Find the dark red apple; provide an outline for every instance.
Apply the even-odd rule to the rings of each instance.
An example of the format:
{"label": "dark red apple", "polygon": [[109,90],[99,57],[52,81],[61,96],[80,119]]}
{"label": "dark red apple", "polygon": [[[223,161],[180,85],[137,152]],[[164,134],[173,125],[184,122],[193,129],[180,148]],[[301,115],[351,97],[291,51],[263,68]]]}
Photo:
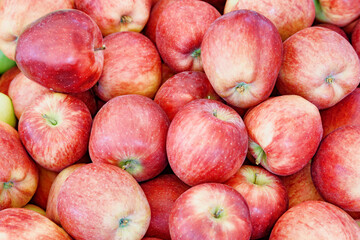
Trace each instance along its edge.
{"label": "dark red apple", "polygon": [[319,24],[315,26],[327,28],[336,32],[342,36],[347,40],[349,41],[349,39],[344,30],[337,26],[332,24],[326,23],[322,23],[324,24]]}

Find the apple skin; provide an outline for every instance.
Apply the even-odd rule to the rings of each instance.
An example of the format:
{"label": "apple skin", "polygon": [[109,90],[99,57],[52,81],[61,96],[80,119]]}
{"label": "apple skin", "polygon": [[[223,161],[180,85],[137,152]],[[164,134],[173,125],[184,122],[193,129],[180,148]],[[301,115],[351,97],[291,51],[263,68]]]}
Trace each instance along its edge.
{"label": "apple skin", "polygon": [[6,123],[0,122],[0,167],[0,210],[12,207],[12,208],[23,207],[30,201],[36,190],[38,183],[39,176],[38,175],[38,170],[35,164],[28,155],[20,140],[18,133],[15,129]]}
{"label": "apple skin", "polygon": [[243,196],[247,203],[249,208],[252,228],[252,232],[251,239],[259,239],[269,235],[273,226],[277,220],[288,208],[288,197],[286,189],[280,178],[259,166],[243,165],[235,175],[228,180],[225,184],[229,185],[239,192]]}
{"label": "apple skin", "polygon": [[110,164],[98,163],[99,164],[91,163],[79,168],[70,175],[64,183],[59,192],[57,205],[60,222],[64,229],[77,240],[122,239],[136,240],[143,237],[150,223],[150,209],[149,204],[143,191],[140,186],[130,174],[118,167]]}
{"label": "apple skin", "polygon": [[46,214],[44,210],[38,206],[37,206],[33,204],[28,204],[23,207],[23,208],[31,210],[41,214],[41,215],[46,216]]}
{"label": "apple skin", "polygon": [[207,240],[213,239],[232,240],[246,240],[250,239],[252,230],[248,206],[241,194],[234,189],[226,185],[218,183],[204,183],[191,188],[182,194],[175,202],[169,218],[169,224],[171,239],[182,240],[198,239]]}
{"label": "apple skin", "polygon": [[165,112],[171,121],[179,110],[185,105],[190,102],[196,99],[201,99],[201,98],[217,100],[221,100],[219,96],[215,92],[210,83],[205,73],[201,72],[191,71],[186,71],[177,74],[172,77],[165,82],[156,93],[154,100]]}
{"label": "apple skin", "polygon": [[160,15],[156,27],[156,45],[163,61],[175,72],[190,71],[202,71],[203,69],[202,63],[201,44],[205,33],[211,24],[213,22],[222,15],[211,5],[203,1],[185,0],[180,1],[173,1],[167,5]]}
{"label": "apple skin", "polygon": [[353,30],[351,35],[351,39],[352,45],[359,57],[360,59],[360,21],[358,21],[358,22],[355,26]]}
{"label": "apple skin", "polygon": [[284,58],[276,85],[277,88],[282,95],[287,94],[295,94],[305,98],[314,104],[320,109],[328,108],[336,104],[353,91],[358,85],[360,81],[360,62],[356,53],[349,42],[341,36],[333,31],[322,27],[311,27],[302,30],[293,35],[284,42]]}
{"label": "apple skin", "polygon": [[114,98],[107,102],[99,111],[95,117],[93,122],[89,144],[89,152],[91,160],[95,163],[106,163],[118,166],[126,170],[133,175],[136,180],[140,182],[153,178],[161,173],[167,165],[166,154],[166,138],[169,125],[169,121],[164,111],[152,100],[144,96],[136,95],[122,95]]}
{"label": "apple skin", "polygon": [[161,71],[162,75],[162,78],[161,85],[163,84],[170,78],[174,75],[176,74],[169,68],[169,66],[164,63],[162,63]]}
{"label": "apple skin", "polygon": [[5,94],[8,95],[8,92],[9,86],[11,82],[20,72],[20,70],[16,67],[18,66],[15,66],[13,67],[0,76],[0,92]]}
{"label": "apple skin", "polygon": [[107,47],[104,51],[104,63],[102,75],[94,88],[95,92],[103,101],[107,101],[119,95],[132,94],[137,94],[153,98],[161,83],[161,61],[160,56],[154,44],[146,37],[142,34],[135,32],[122,32],[112,34],[104,38],[104,43]]}
{"label": "apple skin", "polygon": [[146,182],[140,184],[146,196],[150,206],[151,212],[151,219],[150,224],[145,236],[152,237],[157,237],[165,240],[170,240],[171,238],[169,230],[169,216],[172,209],[177,198],[183,193],[190,188],[189,186],[184,183],[178,178],[173,174],[164,174]]}
{"label": "apple skin", "polygon": [[318,24],[315,26],[319,27],[323,27],[334,31],[338,33],[342,36],[347,40],[349,41],[349,39],[344,30],[337,26],[332,24],[322,23],[324,24]]}
{"label": "apple skin", "polygon": [[350,36],[351,36],[352,33],[355,27],[360,20],[360,16],[359,18],[350,23],[344,27],[342,28],[347,35]]}
{"label": "apple skin", "polygon": [[79,160],[87,151],[88,144],[92,122],[91,114],[86,106],[81,100],[69,95],[58,93],[49,93],[37,98],[23,113],[19,121],[19,134],[22,142],[29,153],[36,162],[43,167],[49,170],[59,172],[63,169]]}
{"label": "apple skin", "polygon": [[311,26],[315,18],[315,9],[314,5],[313,0],[289,0],[285,1],[281,0],[265,0],[261,1],[245,0],[227,0],[225,5],[224,14],[235,10],[246,9],[255,11],[269,19],[275,25],[279,32],[283,41],[295,33],[303,29]]}
{"label": "apple skin", "polygon": [[89,16],[82,12],[77,10],[60,10],[51,13],[37,20],[29,25],[18,38],[15,57],[18,66],[25,76],[34,81],[50,89],[58,92],[73,93],[83,92],[93,87],[98,80],[101,74],[103,66],[103,45],[101,32],[96,24]]}
{"label": "apple skin", "polygon": [[12,60],[5,56],[3,52],[0,49],[0,75],[7,71],[8,70],[16,65],[15,61]]}
{"label": "apple skin", "polygon": [[297,95],[285,95],[271,98],[251,109],[245,115],[244,120],[249,136],[249,151],[256,160],[256,164],[260,164],[269,171],[275,174],[284,176],[293,174],[302,169],[309,162],[316,152],[322,138],[323,130],[319,111],[314,104]]}
{"label": "apple skin", "polygon": [[251,10],[237,10],[226,14],[217,19],[209,28],[204,37],[201,47],[201,56],[205,72],[216,93],[228,103],[236,107],[247,108],[254,106],[268,98],[273,90],[280,68],[282,60],[282,41],[277,29],[267,18]]}
{"label": "apple skin", "polygon": [[325,239],[330,240],[358,240],[360,235],[360,229],[357,225],[354,219],[351,218],[346,212],[332,204],[322,201],[306,201],[290,209],[284,213],[276,223],[271,233],[269,240],[298,240],[302,239],[313,240]]}
{"label": "apple skin", "polygon": [[243,163],[246,158],[248,137],[243,120],[232,108],[216,100],[202,99],[198,99],[192,101],[183,107],[176,115],[170,125],[167,137],[166,146],[168,160],[172,170],[183,182],[191,186],[207,182],[217,182],[221,183],[227,180],[236,173]]}
{"label": "apple skin", "polygon": [[360,152],[360,126],[345,126],[335,130],[326,136],[321,143],[317,152],[312,162],[311,171],[313,181],[315,186],[321,195],[326,201],[338,206],[347,211],[360,212],[360,162],[358,161]]}
{"label": "apple skin", "polygon": [[5,94],[0,92],[0,113],[1,111],[0,117],[0,121],[3,122],[4,122],[12,126],[12,127],[16,127],[17,121],[14,111],[13,103],[12,102],[9,96],[5,95]]}

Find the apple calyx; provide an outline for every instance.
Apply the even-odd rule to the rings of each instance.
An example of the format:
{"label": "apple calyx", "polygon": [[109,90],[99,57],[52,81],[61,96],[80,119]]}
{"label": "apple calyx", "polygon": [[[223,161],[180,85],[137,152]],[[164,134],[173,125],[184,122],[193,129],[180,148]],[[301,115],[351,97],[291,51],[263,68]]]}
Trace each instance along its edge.
{"label": "apple calyx", "polygon": [[125,159],[119,163],[119,167],[126,171],[132,175],[134,175],[140,172],[141,172],[142,168],[141,164],[138,160],[134,159]]}
{"label": "apple calyx", "polygon": [[221,207],[216,207],[212,212],[212,216],[216,219],[217,219],[221,218],[224,214],[224,209]]}
{"label": "apple calyx", "polygon": [[95,50],[93,51],[105,50],[106,48],[105,44],[104,43],[101,47],[93,49]]}
{"label": "apple calyx", "polygon": [[239,93],[244,93],[246,89],[247,84],[243,82],[241,82],[237,84],[235,88],[235,90]]}
{"label": "apple calyx", "polygon": [[42,117],[49,123],[53,126],[55,126],[59,123],[58,122],[55,118],[56,117],[52,117],[46,114],[42,114]]}
{"label": "apple calyx", "polygon": [[254,154],[256,158],[255,162],[257,166],[258,165],[262,162],[265,162],[267,158],[265,151],[261,148],[261,146],[256,143],[252,141],[250,143],[250,148]]}
{"label": "apple calyx", "polygon": [[9,189],[13,187],[14,185],[15,184],[11,181],[7,182],[4,182],[3,185],[4,190],[5,189]]}
{"label": "apple calyx", "polygon": [[120,20],[121,23],[131,23],[133,20],[131,16],[122,16]]}
{"label": "apple calyx", "polygon": [[120,218],[119,225],[120,229],[121,228],[125,227],[129,224],[130,220],[131,219],[123,218],[121,220]]}
{"label": "apple calyx", "polygon": [[194,58],[198,58],[201,54],[201,49],[199,48],[195,50],[191,53],[192,58],[193,57]]}
{"label": "apple calyx", "polygon": [[328,84],[332,84],[335,80],[335,78],[334,77],[330,75],[331,76],[326,77],[325,80]]}

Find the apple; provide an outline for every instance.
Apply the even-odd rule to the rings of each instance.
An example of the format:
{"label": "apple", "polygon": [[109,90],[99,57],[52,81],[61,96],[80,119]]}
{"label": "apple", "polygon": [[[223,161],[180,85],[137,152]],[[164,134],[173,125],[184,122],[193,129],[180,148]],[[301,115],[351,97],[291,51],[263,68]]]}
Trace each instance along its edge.
{"label": "apple", "polygon": [[338,33],[342,36],[347,40],[349,41],[349,39],[344,30],[337,26],[332,24],[326,23],[321,23],[323,24],[318,24],[315,26],[319,27],[323,27],[334,31]]}
{"label": "apple", "polygon": [[44,210],[38,206],[37,206],[33,204],[28,204],[23,207],[23,208],[31,210],[39,213],[44,216],[46,216],[46,214]]}
{"label": "apple", "polygon": [[360,21],[358,21],[358,22],[355,26],[352,32],[351,37],[352,45],[359,57],[360,59]]}
{"label": "apple", "polygon": [[112,33],[123,31],[129,31],[140,32],[144,27],[149,17],[151,6],[151,0],[120,0],[122,1],[114,0],[74,0],[76,8],[88,14],[96,23],[99,27],[103,35],[106,36]]}
{"label": "apple", "polygon": [[350,36],[351,36],[352,33],[355,27],[360,20],[360,17],[358,18],[342,28],[347,35]]}
{"label": "apple", "polygon": [[169,66],[164,63],[162,63],[161,71],[162,73],[162,78],[161,85],[163,84],[170,78],[174,75],[176,74],[169,68]]}
{"label": "apple", "polygon": [[0,49],[0,75],[7,71],[8,70],[16,65],[16,64],[13,60],[9,59]]}
{"label": "apple", "polygon": [[150,206],[151,212],[151,219],[150,224],[145,236],[152,237],[157,237],[163,239],[171,239],[169,229],[169,216],[172,209],[177,198],[184,192],[190,188],[173,174],[164,174],[146,182],[140,184],[140,185],[146,196]]}
{"label": "apple", "polygon": [[119,95],[132,94],[138,94],[153,98],[161,83],[161,60],[158,51],[152,42],[142,34],[135,32],[121,32],[112,34],[104,38],[104,44],[108,47],[104,51],[104,65],[102,75],[94,88],[96,93],[103,101],[107,101]]}
{"label": "apple", "polygon": [[324,239],[329,240],[355,240],[359,239],[360,233],[360,229],[357,225],[354,219],[351,218],[346,212],[332,204],[322,201],[306,201],[290,209],[281,216],[272,230],[269,240],[283,240],[287,239],[295,240],[299,239],[314,240]]}
{"label": "apple", "polygon": [[32,210],[20,208],[11,208],[0,211],[0,239],[5,239],[3,240],[11,239],[32,240],[36,239],[59,240],[71,240],[71,237],[62,229],[50,220],[44,216]]}
{"label": "apple", "polygon": [[313,0],[289,0],[285,1],[281,0],[267,0],[263,1],[243,0],[227,0],[225,5],[224,14],[233,11],[242,9],[246,9],[255,11],[269,19],[276,27],[280,34],[283,41],[295,33],[303,29],[311,26],[315,18],[315,9],[314,5]]}
{"label": "apple", "polygon": [[337,33],[329,29],[321,27],[311,27],[299,31],[284,42],[284,58],[276,85],[277,88],[281,94],[295,94],[303,97],[314,104],[320,109],[328,108],[334,105],[340,101],[354,90],[360,82],[360,62],[356,53],[349,42]]}
{"label": "apple", "polygon": [[186,71],[177,74],[172,77],[163,84],[157,92],[155,96],[154,101],[160,105],[167,115],[171,121],[174,117],[177,112],[185,105],[190,102],[194,100],[203,98],[208,99],[220,100],[220,97],[216,94],[209,81],[205,73],[201,72],[191,71]]}
{"label": "apple", "polygon": [[252,228],[248,206],[241,194],[234,189],[226,185],[218,183],[204,183],[191,188],[182,194],[175,202],[169,218],[169,224],[171,239],[177,240],[210,239],[216,239],[231,240],[235,239],[242,240],[246,240],[250,239]]}
{"label": "apple", "polygon": [[276,79],[280,69],[282,58],[282,42],[278,31],[272,22],[262,15],[250,10],[237,10],[226,14],[217,19],[209,28],[204,37],[201,47],[202,51],[201,55],[205,72],[216,93],[228,103],[234,106],[242,108],[248,108],[256,105],[263,101],[269,97],[274,87]]}
{"label": "apple", "polygon": [[316,106],[298,95],[285,95],[268,99],[250,110],[245,115],[244,120],[249,136],[249,151],[256,160],[256,164],[260,164],[269,171],[275,174],[284,176],[293,174],[299,171],[309,162],[316,152],[321,140],[323,132],[320,113]]}
{"label": "apple", "polygon": [[[20,140],[18,133],[15,129],[6,123],[0,122],[0,189],[0,210],[12,207],[12,208],[23,207],[30,201],[36,190],[38,183],[38,171],[35,164],[28,155]],[[1,232],[0,237],[1,239]]]}
{"label": "apple", "polygon": [[101,74],[103,66],[103,49],[106,47],[103,45],[101,32],[95,22],[86,14],[78,10],[60,10],[51,13],[37,20],[31,24],[22,32],[17,41],[15,57],[18,66],[25,76],[34,81],[50,89],[58,92],[75,93],[86,91],[93,87],[98,80]]}
{"label": "apple", "polygon": [[168,160],[172,170],[183,182],[191,186],[208,182],[224,182],[234,175],[244,162],[247,151],[248,136],[243,121],[236,111],[230,107],[216,100],[204,99],[198,99],[192,101],[181,108],[172,121],[170,125],[167,137],[166,146]]}
{"label": "apple", "polygon": [[81,100],[69,95],[58,93],[48,93],[36,99],[23,113],[19,121],[19,134],[22,142],[29,153],[38,164],[48,170],[59,172],[63,169],[79,160],[87,151],[92,121],[91,115],[87,107]]}
{"label": "apple", "polygon": [[152,99],[139,95],[124,95],[113,98],[104,105],[95,116],[92,127],[89,144],[89,152],[91,160],[95,163],[106,163],[115,165],[127,171],[139,182],[153,178],[161,173],[167,165],[165,144],[169,123],[169,121],[164,111]]}
{"label": "apple", "polygon": [[143,191],[140,186],[130,174],[118,167],[110,164],[98,163],[99,164],[91,163],[79,168],[70,175],[61,187],[58,197],[58,201],[57,208],[61,225],[67,232],[77,240],[122,239],[136,240],[143,237],[150,223],[150,209],[149,204]]}
{"label": "apple", "polygon": [[225,184],[229,185],[239,192],[245,199],[249,207],[252,230],[251,239],[259,239],[269,235],[273,226],[277,220],[288,208],[288,197],[286,189],[280,178],[259,166],[243,165],[234,176],[229,179]]}
{"label": "apple", "polygon": [[321,195],[326,201],[338,206],[346,211],[360,212],[360,163],[359,159],[360,149],[360,126],[345,126],[335,130],[326,136],[321,143],[312,163],[311,169],[312,177],[315,186]]}
{"label": "apple", "polygon": [[16,65],[8,70],[3,74],[0,77],[0,92],[5,94],[8,95],[8,89],[11,82],[16,76],[16,75],[20,73],[20,71],[17,67]]}
{"label": "apple", "polygon": [[182,1],[173,1],[166,6],[159,16],[156,26],[156,45],[163,60],[174,72],[191,71],[202,71],[203,69],[202,63],[201,44],[205,33],[211,24],[213,22],[222,15],[213,6],[203,1],[184,0]]}
{"label": "apple", "polygon": [[5,94],[0,92],[0,122],[4,122],[14,127],[16,126],[17,122],[16,116],[15,116],[13,104],[9,96],[5,95]]}

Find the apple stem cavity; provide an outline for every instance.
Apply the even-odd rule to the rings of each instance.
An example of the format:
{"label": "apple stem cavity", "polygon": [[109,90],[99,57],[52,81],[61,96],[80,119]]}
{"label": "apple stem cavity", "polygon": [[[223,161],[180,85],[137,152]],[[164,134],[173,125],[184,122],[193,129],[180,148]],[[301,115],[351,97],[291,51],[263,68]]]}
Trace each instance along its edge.
{"label": "apple stem cavity", "polygon": [[219,116],[217,114],[217,109],[214,109],[212,113],[213,116],[215,117]]}
{"label": "apple stem cavity", "polygon": [[96,48],[95,47],[94,51],[105,50],[106,48],[106,46],[104,45],[100,46],[102,47]]}
{"label": "apple stem cavity", "polygon": [[119,223],[119,227],[122,228],[127,226],[130,221],[129,219],[123,218],[121,219],[120,219]]}
{"label": "apple stem cavity", "polygon": [[223,208],[216,208],[214,213],[213,214],[214,218],[219,219],[221,217],[224,210]]}
{"label": "apple stem cavity", "polygon": [[122,16],[120,20],[121,23],[131,23],[132,22],[132,18],[129,16]]}
{"label": "apple stem cavity", "polygon": [[238,83],[235,88],[236,91],[240,93],[244,93],[246,89],[247,84],[243,82],[239,83]]}
{"label": "apple stem cavity", "polygon": [[250,149],[252,149],[256,156],[256,160],[255,161],[256,165],[259,165],[262,161],[266,161],[266,154],[262,148],[257,144],[255,142],[251,141],[250,145]]}
{"label": "apple stem cavity", "polygon": [[138,173],[141,172],[142,168],[142,167],[139,161],[134,159],[127,159],[125,160],[124,160],[119,163],[119,167],[133,175]]}
{"label": "apple stem cavity", "polygon": [[326,77],[325,81],[330,84],[332,84],[335,80],[335,78],[331,76],[327,76],[329,77]]}
{"label": "apple stem cavity", "polygon": [[15,184],[11,181],[7,182],[4,182],[3,185],[4,190],[5,189],[9,189],[13,187],[14,185]]}
{"label": "apple stem cavity", "polygon": [[194,50],[191,55],[193,58],[198,58],[201,54],[201,49],[199,48],[195,50]]}
{"label": "apple stem cavity", "polygon": [[56,119],[52,118],[46,114],[43,114],[42,117],[48,121],[52,126],[56,126],[58,123]]}

